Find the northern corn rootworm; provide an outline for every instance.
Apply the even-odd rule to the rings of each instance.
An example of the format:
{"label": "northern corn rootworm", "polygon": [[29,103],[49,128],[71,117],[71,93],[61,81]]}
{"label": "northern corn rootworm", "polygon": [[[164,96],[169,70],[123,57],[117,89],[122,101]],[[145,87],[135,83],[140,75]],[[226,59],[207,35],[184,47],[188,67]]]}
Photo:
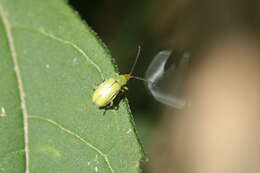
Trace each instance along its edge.
{"label": "northern corn rootworm", "polygon": [[95,105],[100,108],[109,108],[113,107],[114,101],[117,96],[121,93],[125,92],[127,89],[126,85],[129,80],[129,79],[133,78],[141,80],[145,80],[143,79],[138,77],[132,76],[132,74],[140,54],[140,47],[139,45],[138,50],[135,60],[129,73],[127,74],[117,75],[108,79],[107,79],[100,84],[94,91],[93,95],[92,96],[92,100]]}

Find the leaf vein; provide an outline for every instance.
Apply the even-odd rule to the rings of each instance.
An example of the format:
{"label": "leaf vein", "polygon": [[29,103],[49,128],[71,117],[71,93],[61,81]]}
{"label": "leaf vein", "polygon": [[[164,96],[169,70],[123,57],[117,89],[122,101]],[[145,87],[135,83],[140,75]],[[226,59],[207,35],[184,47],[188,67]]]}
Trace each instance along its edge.
{"label": "leaf vein", "polygon": [[85,52],[76,44],[72,42],[59,37],[52,34],[48,32],[42,28],[35,28],[19,26],[14,26],[13,28],[28,30],[39,33],[40,34],[47,37],[60,42],[64,44],[68,44],[69,45],[75,49],[81,54],[82,54],[85,59],[92,65],[93,65],[100,75],[103,81],[104,77],[103,73],[100,67],[88,56],[86,52]]}
{"label": "leaf vein", "polygon": [[0,17],[2,20],[6,33],[8,43],[9,49],[10,47],[10,52],[14,66],[14,69],[17,81],[20,99],[22,112],[23,116],[24,137],[24,143],[25,161],[25,173],[29,173],[29,135],[28,113],[26,105],[26,96],[23,84],[22,77],[20,69],[17,55],[12,32],[12,27],[8,20],[7,15],[2,6],[0,4]]}
{"label": "leaf vein", "polygon": [[66,128],[55,121],[51,119],[45,118],[38,116],[33,115],[29,115],[29,118],[35,119],[47,122],[57,127],[61,130],[73,136],[82,142],[95,151],[103,157],[111,172],[114,173],[114,169],[112,167],[106,154],[105,154],[100,150],[89,142],[87,141],[82,137],[76,133]]}

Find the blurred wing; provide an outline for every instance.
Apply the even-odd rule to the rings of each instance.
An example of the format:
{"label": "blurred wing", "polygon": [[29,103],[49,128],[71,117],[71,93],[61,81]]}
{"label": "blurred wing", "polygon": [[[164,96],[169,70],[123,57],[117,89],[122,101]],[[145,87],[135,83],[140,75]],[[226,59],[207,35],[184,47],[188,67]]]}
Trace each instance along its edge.
{"label": "blurred wing", "polygon": [[154,83],[158,81],[164,73],[164,71],[165,65],[172,52],[173,51],[167,50],[162,50],[164,51],[160,51],[154,58],[150,64],[147,70],[146,71],[145,75],[145,79],[149,81],[148,83]]}
{"label": "blurred wing", "polygon": [[[185,99],[180,97],[176,94],[174,95],[170,95],[170,94],[163,91],[157,86],[157,82],[162,78],[165,73],[165,65],[172,52],[173,51],[165,50],[160,52],[159,52],[152,61],[149,66],[147,70],[145,75],[145,79],[148,81],[147,84],[148,89],[155,99],[160,102],[167,105],[175,108],[180,109],[184,107],[186,103]],[[179,88],[179,85],[181,85],[183,78],[184,73],[187,71],[189,61],[189,57],[190,57],[189,53],[184,53],[183,58],[182,56],[178,65],[174,64],[171,68],[171,71],[172,69],[175,77],[175,82],[174,80],[176,87],[173,88]]]}

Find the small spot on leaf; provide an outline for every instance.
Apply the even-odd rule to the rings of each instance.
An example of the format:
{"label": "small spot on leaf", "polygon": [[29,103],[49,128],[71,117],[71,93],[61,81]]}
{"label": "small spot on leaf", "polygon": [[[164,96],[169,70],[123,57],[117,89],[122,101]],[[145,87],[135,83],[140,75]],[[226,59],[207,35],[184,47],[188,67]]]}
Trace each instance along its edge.
{"label": "small spot on leaf", "polygon": [[0,117],[4,117],[7,116],[6,112],[4,107],[1,107],[0,112]]}
{"label": "small spot on leaf", "polygon": [[61,155],[60,151],[55,148],[51,146],[42,146],[40,147],[39,148],[39,152],[45,152],[50,154],[55,157],[60,157]]}

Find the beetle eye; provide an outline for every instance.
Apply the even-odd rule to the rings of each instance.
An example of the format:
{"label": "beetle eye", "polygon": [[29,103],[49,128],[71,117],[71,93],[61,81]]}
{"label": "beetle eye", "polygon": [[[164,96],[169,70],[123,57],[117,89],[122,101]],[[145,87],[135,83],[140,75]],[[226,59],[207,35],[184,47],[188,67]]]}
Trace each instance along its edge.
{"label": "beetle eye", "polygon": [[150,64],[145,74],[145,78],[148,82],[146,83],[148,89],[154,98],[158,101],[169,106],[180,109],[184,107],[186,103],[184,96],[182,96],[181,92],[184,78],[185,78],[188,67],[190,54],[186,52],[179,54],[176,52],[172,63],[167,70],[165,69],[167,61],[171,57],[172,51],[168,50],[163,50],[158,53],[154,58]]}

